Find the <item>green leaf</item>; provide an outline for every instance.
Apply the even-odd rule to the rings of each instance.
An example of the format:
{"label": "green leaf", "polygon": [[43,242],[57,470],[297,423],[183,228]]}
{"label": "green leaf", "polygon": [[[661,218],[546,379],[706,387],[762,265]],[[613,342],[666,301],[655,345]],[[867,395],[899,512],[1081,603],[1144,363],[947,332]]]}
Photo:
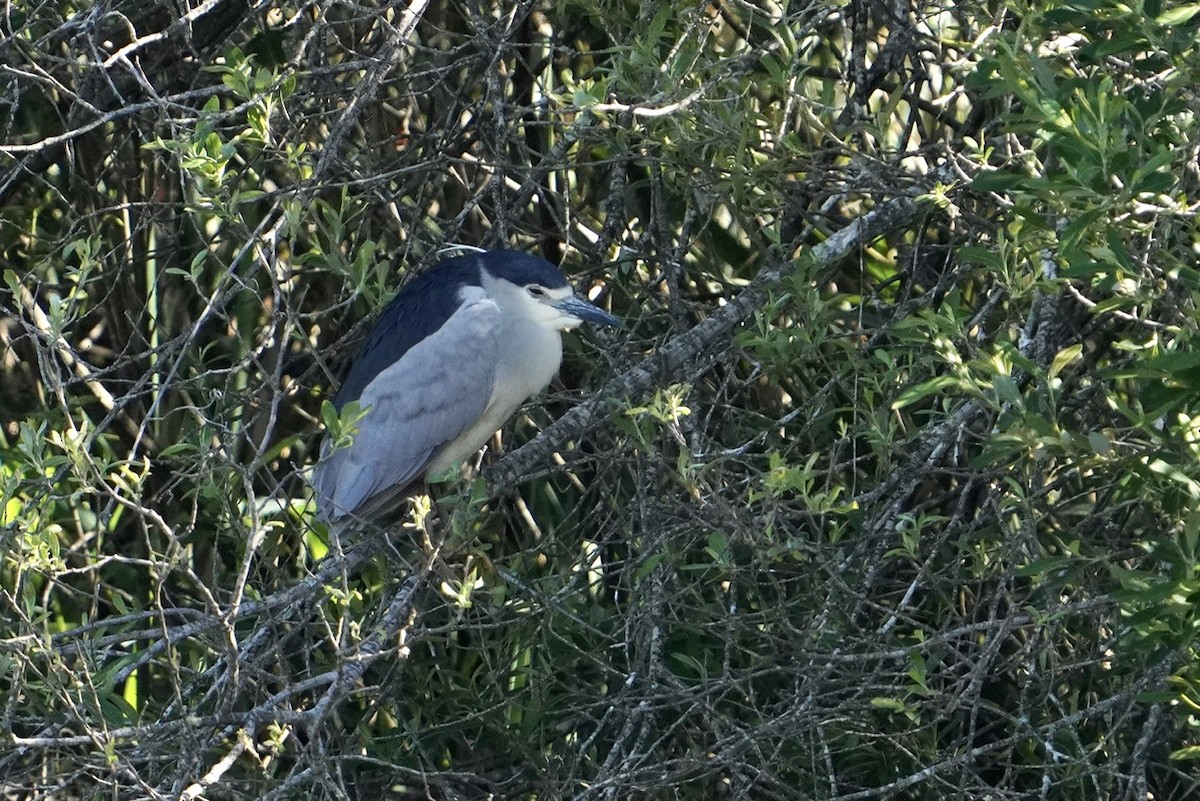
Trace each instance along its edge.
{"label": "green leaf", "polygon": [[955,376],[943,375],[911,387],[903,392],[891,406],[892,410],[898,410],[918,402],[930,396],[952,387],[961,387],[961,380]]}
{"label": "green leaf", "polygon": [[3,273],[4,280],[11,293],[15,296],[20,296],[22,284],[18,275],[13,269],[5,269]]}
{"label": "green leaf", "polygon": [[1040,576],[1050,573],[1055,573],[1066,570],[1073,566],[1078,561],[1071,557],[1061,556],[1047,556],[1035,560],[1017,568],[1016,572],[1018,576],[1026,578]]}
{"label": "green leaf", "polygon": [[1076,344],[1063,349],[1057,353],[1052,361],[1048,371],[1048,377],[1052,379],[1058,376],[1066,367],[1080,358],[1083,348],[1082,344]]}
{"label": "green leaf", "polygon": [[873,708],[896,712],[902,712],[906,710],[905,704],[901,700],[885,697],[877,696],[870,699],[870,704]]}
{"label": "green leaf", "polygon": [[995,376],[992,380],[992,385],[997,396],[1001,401],[1012,405],[1019,408],[1023,407],[1023,399],[1016,381],[1010,375],[1004,374]]}
{"label": "green leaf", "polygon": [[958,249],[957,256],[962,261],[980,265],[990,270],[999,271],[1003,268],[1004,264],[1000,256],[994,250],[976,246],[969,246]]}
{"label": "green leaf", "polygon": [[1103,433],[1096,431],[1092,431],[1087,434],[1087,438],[1090,445],[1097,455],[1104,456],[1110,455],[1112,451],[1112,443]]}
{"label": "green leaf", "polygon": [[1189,21],[1198,13],[1200,13],[1200,4],[1185,4],[1171,9],[1158,16],[1154,22],[1164,26],[1175,26],[1180,25]]}
{"label": "green leaf", "polygon": [[634,572],[634,578],[639,581],[650,575],[665,559],[665,555],[661,553],[656,553],[646,558],[639,564]]}
{"label": "green leaf", "polygon": [[339,423],[339,414],[332,402],[327,399],[322,401],[320,412],[323,423],[328,430],[333,430],[337,428]]}
{"label": "green leaf", "polygon": [[1005,170],[998,170],[981,173],[971,181],[971,188],[976,191],[985,192],[989,191],[998,192],[1006,192],[1022,185],[1028,180],[1028,176],[1024,173]]}

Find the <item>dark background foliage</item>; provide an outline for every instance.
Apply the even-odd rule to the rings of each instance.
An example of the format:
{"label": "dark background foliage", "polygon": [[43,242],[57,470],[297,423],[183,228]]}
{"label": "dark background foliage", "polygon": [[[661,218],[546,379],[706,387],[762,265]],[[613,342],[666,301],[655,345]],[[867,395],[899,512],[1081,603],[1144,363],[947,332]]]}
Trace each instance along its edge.
{"label": "dark background foliage", "polygon": [[[0,784],[7,798],[814,798],[1186,798],[1199,754],[1200,434],[1198,319],[1197,5],[1076,0],[1017,3],[372,3],[98,2],[6,4],[0,20]],[[304,476],[318,452],[326,399],[372,317],[399,284],[455,244],[527,249],[562,265],[580,290],[625,319],[626,331],[570,334],[561,377],[493,442],[478,471],[438,487],[403,517],[366,531],[330,531],[316,520]]]}

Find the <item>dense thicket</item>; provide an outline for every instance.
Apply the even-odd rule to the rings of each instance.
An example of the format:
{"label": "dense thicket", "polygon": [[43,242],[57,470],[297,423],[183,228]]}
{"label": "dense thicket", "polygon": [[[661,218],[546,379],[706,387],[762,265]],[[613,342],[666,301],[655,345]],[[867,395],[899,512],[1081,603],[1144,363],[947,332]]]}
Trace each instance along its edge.
{"label": "dense thicket", "polygon": [[[1200,6],[1101,0],[776,2],[283,3],[82,1],[6,4],[0,14],[0,784],[6,798],[1182,799],[1198,792],[1193,763],[1200,754],[1200,511],[1200,354],[1197,350]],[[572,335],[561,379],[494,441],[478,472],[436,487],[403,518],[360,531],[331,531],[317,522],[304,476],[318,451],[326,399],[371,317],[401,282],[455,244],[528,249],[563,265],[581,290],[628,321],[625,332]]]}

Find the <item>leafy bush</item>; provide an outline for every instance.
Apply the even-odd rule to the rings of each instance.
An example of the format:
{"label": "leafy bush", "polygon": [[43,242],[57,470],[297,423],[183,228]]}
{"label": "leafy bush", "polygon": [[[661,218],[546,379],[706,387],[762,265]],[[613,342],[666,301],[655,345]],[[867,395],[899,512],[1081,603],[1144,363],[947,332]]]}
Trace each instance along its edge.
{"label": "leafy bush", "polygon": [[[188,12],[163,4],[27,4],[4,19],[0,245],[0,547],[0,783],[11,797],[334,798],[1184,798],[1198,751],[1198,424],[1196,159],[1197,7],[1085,2],[946,6],[567,3],[506,6],[279,4],[266,10],[224,0]],[[304,475],[332,418],[321,409],[372,315],[406,276],[457,243],[526,248],[563,264],[578,286],[627,320],[627,333],[570,336],[561,379],[494,442],[480,472],[437,486],[397,520],[351,532],[317,523]]]}

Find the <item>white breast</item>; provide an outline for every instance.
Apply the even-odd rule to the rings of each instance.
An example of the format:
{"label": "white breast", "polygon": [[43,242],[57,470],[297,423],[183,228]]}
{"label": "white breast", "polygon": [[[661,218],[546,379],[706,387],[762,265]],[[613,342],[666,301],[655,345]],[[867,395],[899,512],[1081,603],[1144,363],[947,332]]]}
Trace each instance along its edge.
{"label": "white breast", "polygon": [[467,459],[486,443],[528,399],[542,391],[550,382],[560,367],[562,356],[562,342],[560,331],[529,320],[508,318],[497,330],[499,358],[492,392],[487,408],[479,421],[434,459],[427,470],[431,474],[438,473]]}

